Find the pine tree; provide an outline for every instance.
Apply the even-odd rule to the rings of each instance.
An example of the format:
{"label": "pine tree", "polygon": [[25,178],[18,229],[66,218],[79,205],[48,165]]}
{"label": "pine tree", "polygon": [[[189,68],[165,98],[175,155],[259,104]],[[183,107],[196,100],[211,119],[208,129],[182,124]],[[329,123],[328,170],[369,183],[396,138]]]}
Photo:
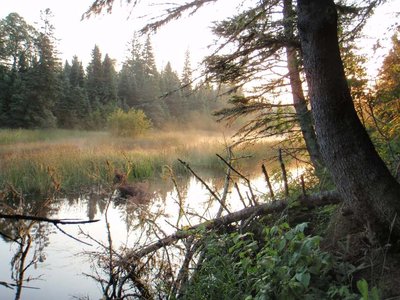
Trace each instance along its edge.
{"label": "pine tree", "polygon": [[63,89],[62,96],[60,97],[55,110],[59,126],[63,128],[87,128],[90,116],[90,110],[89,103],[85,87],[84,86],[84,75],[83,67],[77,56],[74,56],[72,60],[72,65],[69,65],[68,61],[65,63],[62,75]]}
{"label": "pine tree", "polygon": [[136,92],[137,88],[136,87],[135,77],[133,73],[132,66],[127,62],[125,62],[122,67],[118,75],[118,96],[119,106],[125,110],[129,108],[133,107],[137,104],[136,101],[137,97]]}
{"label": "pine tree", "polygon": [[[54,55],[54,48],[52,43],[48,36],[41,34],[38,40],[39,60],[28,73],[26,84],[28,87],[28,91],[26,101],[26,109],[28,110],[26,118],[26,126],[43,128],[56,126],[56,119],[53,113],[53,108],[56,100],[59,95],[60,82],[58,77],[60,70],[58,59]],[[13,108],[11,111],[13,115]]]}
{"label": "pine tree", "polygon": [[141,102],[140,97],[139,87],[143,86],[144,75],[144,71],[143,64],[141,56],[142,51],[140,43],[137,40],[135,35],[131,42],[130,55],[123,64],[122,68],[118,76],[118,95],[119,101],[122,107],[131,108],[138,108]]}
{"label": "pine tree", "polygon": [[146,114],[151,120],[155,126],[161,126],[163,123],[168,118],[166,105],[161,99],[161,94],[159,77],[160,77],[156,67],[150,37],[148,36],[144,45],[141,57],[136,60],[135,71],[138,87],[138,91],[140,103],[138,108],[143,109]]}
{"label": "pine tree", "polygon": [[89,64],[87,70],[87,76],[86,87],[89,100],[91,113],[90,112],[91,118],[90,127],[96,129],[105,128],[105,121],[108,115],[115,109],[117,102],[117,90],[116,72],[114,68],[114,63],[110,57],[107,54],[102,62],[102,56],[99,48],[96,44],[92,52],[92,59]]}
{"label": "pine tree", "polygon": [[190,51],[188,50],[187,49],[185,53],[184,64],[182,72],[181,80],[184,94],[186,94],[186,96],[188,96],[192,90],[192,72],[190,55]]}
{"label": "pine tree", "polygon": [[[57,55],[55,44],[55,38],[53,35],[53,27],[50,22],[51,15],[51,11],[48,9],[41,13],[43,25],[40,33],[35,36],[34,40],[34,46],[35,54],[32,59],[30,67],[25,67],[27,60],[25,55],[20,55],[21,60],[19,64],[19,69],[27,71],[17,73],[15,77],[14,87],[18,86],[13,95],[9,113],[12,118],[9,125],[13,127],[40,128],[54,127],[56,124],[56,119],[53,113],[53,108],[56,100],[59,96],[60,88],[59,76],[61,68]],[[14,62],[13,69],[17,68]],[[23,63],[24,67],[20,67]]]}
{"label": "pine tree", "polygon": [[82,63],[79,60],[77,56],[73,56],[72,62],[68,76],[69,77],[69,81],[73,87],[74,86],[75,86],[83,88],[84,87],[85,79],[85,75]]}
{"label": "pine tree", "polygon": [[[0,91],[0,127],[25,127],[24,120],[26,116],[24,109],[24,102],[26,99],[26,86],[24,82],[28,70],[34,62],[37,54],[37,49],[34,42],[38,36],[38,32],[21,17],[17,13],[12,13],[0,21],[0,61],[1,69],[0,86],[2,87]],[[12,115],[11,109],[17,105],[13,102],[18,102],[21,106],[20,113]]]}
{"label": "pine tree", "polygon": [[102,65],[102,56],[99,48],[96,44],[92,52],[92,58],[87,68],[87,74],[86,87],[90,104],[93,111],[99,109],[102,102],[102,78],[103,74]]}
{"label": "pine tree", "polygon": [[157,78],[159,75],[156,67],[154,55],[150,37],[148,35],[144,46],[142,55],[142,59],[144,63],[144,73],[150,78],[152,77]]}
{"label": "pine tree", "polygon": [[167,107],[169,115],[177,120],[181,120],[186,110],[184,107],[185,103],[180,90],[181,83],[177,74],[172,69],[170,62],[168,62],[164,69],[161,73],[160,84],[161,92],[163,96],[163,100]]}
{"label": "pine tree", "polygon": [[102,104],[108,106],[113,106],[116,104],[117,96],[117,74],[115,70],[114,64],[115,62],[110,58],[108,54],[106,54],[103,61],[102,66],[102,100],[103,98]]}

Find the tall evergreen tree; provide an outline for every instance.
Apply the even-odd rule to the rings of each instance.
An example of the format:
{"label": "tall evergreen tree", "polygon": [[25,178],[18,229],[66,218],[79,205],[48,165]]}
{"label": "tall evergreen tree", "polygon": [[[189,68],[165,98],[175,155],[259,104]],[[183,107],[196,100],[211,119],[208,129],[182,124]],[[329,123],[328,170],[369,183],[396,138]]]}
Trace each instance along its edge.
{"label": "tall evergreen tree", "polygon": [[90,127],[95,128],[103,128],[108,114],[112,112],[115,109],[117,101],[117,89],[116,72],[114,68],[114,63],[110,57],[107,54],[102,62],[102,55],[98,46],[96,44],[92,52],[92,59],[87,68],[87,77],[86,86],[90,107],[91,124]]}
{"label": "tall evergreen tree", "polygon": [[68,76],[70,82],[72,86],[75,86],[83,88],[85,83],[85,75],[82,63],[83,62],[79,61],[78,57],[75,55],[72,60],[72,62]]}
{"label": "tall evergreen tree", "polygon": [[164,69],[161,73],[160,80],[160,84],[161,92],[163,96],[163,100],[165,103],[168,110],[169,115],[177,120],[181,120],[185,113],[184,100],[181,93],[180,86],[181,88],[181,83],[178,76],[176,72],[173,71],[170,62],[168,62]]}
{"label": "tall evergreen tree", "polygon": [[96,44],[92,51],[91,60],[88,65],[87,70],[87,76],[86,87],[88,95],[89,100],[93,111],[99,108],[102,101],[102,78],[103,74],[102,65],[102,56],[99,48]]}
{"label": "tall evergreen tree", "polygon": [[308,84],[313,101],[311,102],[317,135],[324,161],[334,180],[336,187],[345,201],[345,205],[350,208],[360,223],[374,231],[380,239],[384,239],[400,236],[400,222],[397,217],[400,212],[400,185],[390,173],[385,164],[377,153],[365,129],[357,116],[347,83],[340,55],[337,33],[337,11],[333,0],[298,0],[297,6],[299,15],[298,26]]}
{"label": "tall evergreen tree", "polygon": [[138,92],[140,101],[139,108],[144,110],[146,114],[152,121],[155,126],[161,126],[168,116],[167,115],[167,108],[161,98],[162,94],[160,88],[159,74],[156,67],[151,41],[149,36],[148,36],[144,45],[141,56],[136,59],[135,68],[135,72],[138,85]]}
{"label": "tall evergreen tree", "polygon": [[54,36],[54,28],[50,21],[53,16],[50,10],[41,11],[42,25],[41,31],[36,41],[36,46],[38,50],[38,61],[31,70],[28,81],[29,91],[26,104],[29,109],[29,116],[28,127],[56,127],[56,119],[53,113],[53,109],[57,99],[60,94],[60,84],[59,77],[61,70],[59,58],[57,57],[56,40]]}
{"label": "tall evergreen tree", "polygon": [[68,60],[64,66],[62,79],[63,85],[63,91],[62,95],[59,99],[57,106],[55,110],[59,126],[65,128],[87,128],[90,116],[89,102],[84,84],[85,76],[82,64],[79,60],[77,56],[74,56],[72,60],[72,65],[69,65]]}
{"label": "tall evergreen tree", "polygon": [[134,106],[136,86],[134,77],[132,73],[132,69],[128,63],[124,63],[118,75],[118,90],[117,88],[118,96],[119,106],[126,110],[130,107]]}
{"label": "tall evergreen tree", "polygon": [[108,54],[106,54],[102,63],[102,104],[105,105],[111,105],[111,106],[115,105],[117,98],[117,73],[115,70],[114,64],[115,62],[110,58]]}
{"label": "tall evergreen tree", "polygon": [[188,95],[189,95],[192,90],[192,70],[191,63],[190,52],[188,48],[185,53],[183,70],[182,71],[181,79],[183,90],[184,93]]}
{"label": "tall evergreen tree", "polygon": [[22,106],[19,114],[15,115],[11,115],[11,108],[16,100],[23,106],[26,97],[25,89],[26,87],[24,83],[27,71],[33,63],[37,54],[37,49],[35,45],[35,40],[38,36],[38,32],[21,17],[17,13],[12,13],[0,21],[0,63],[1,67],[0,78],[2,88],[0,91],[0,126],[4,127],[15,126],[23,126],[23,120],[26,114]]}
{"label": "tall evergreen tree", "polygon": [[142,51],[142,46],[137,39],[135,35],[132,39],[129,51],[129,55],[123,63],[121,70],[118,75],[118,96],[121,106],[127,109],[130,108],[139,108],[141,102],[140,99],[140,94],[139,87],[143,87],[144,74],[144,70],[143,63],[141,55]]}
{"label": "tall evergreen tree", "polygon": [[15,80],[12,85],[14,88],[9,106],[9,114],[11,118],[9,119],[8,126],[15,127],[35,128],[54,127],[56,124],[56,119],[52,111],[60,90],[59,80],[60,66],[55,45],[55,38],[53,34],[53,27],[49,21],[52,16],[51,11],[48,9],[41,14],[43,25],[40,32],[33,39],[34,53],[28,66],[28,56],[23,52],[19,54],[18,71],[16,61],[14,55],[12,68]]}

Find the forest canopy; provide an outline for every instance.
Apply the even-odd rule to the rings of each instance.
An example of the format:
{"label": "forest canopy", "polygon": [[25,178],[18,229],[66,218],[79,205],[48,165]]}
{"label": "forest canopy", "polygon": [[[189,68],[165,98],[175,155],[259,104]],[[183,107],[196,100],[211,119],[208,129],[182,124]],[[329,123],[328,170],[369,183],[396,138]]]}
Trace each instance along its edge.
{"label": "forest canopy", "polygon": [[194,83],[190,61],[189,50],[182,59],[185,63],[181,73],[176,72],[168,62],[162,70],[157,70],[150,37],[140,39],[133,36],[130,45],[129,54],[119,71],[115,70],[116,61],[107,54],[103,55],[100,48],[95,44],[91,54],[91,59],[86,69],[77,56],[64,62],[60,61],[56,40],[51,22],[51,10],[46,10],[42,15],[43,24],[38,28],[29,24],[18,13],[12,13],[0,21],[0,38],[2,42],[0,50],[0,128],[40,128],[95,129],[100,130],[105,128],[107,117],[117,109],[128,110],[132,108],[142,110],[157,128],[168,123],[185,122],[191,119],[193,113],[210,120],[211,112],[223,106],[217,96],[222,91],[209,84]]}

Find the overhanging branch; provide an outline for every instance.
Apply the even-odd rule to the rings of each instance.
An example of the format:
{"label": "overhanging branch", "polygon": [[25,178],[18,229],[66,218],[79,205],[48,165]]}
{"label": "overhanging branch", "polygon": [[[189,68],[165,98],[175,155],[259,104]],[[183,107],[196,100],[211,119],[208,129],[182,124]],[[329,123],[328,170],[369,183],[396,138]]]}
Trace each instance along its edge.
{"label": "overhanging branch", "polygon": [[[183,239],[198,233],[199,230],[203,230],[207,231],[231,224],[248,218],[251,216],[258,216],[280,212],[287,208],[289,203],[288,200],[280,200],[246,208],[196,225],[190,227],[183,230],[179,230],[172,234],[140,249],[140,250],[129,253],[124,259],[129,261],[139,259],[164,247],[168,246],[181,239]],[[320,206],[332,204],[337,204],[341,202],[341,199],[339,195],[336,191],[328,191],[299,198],[301,205],[311,209]]]}

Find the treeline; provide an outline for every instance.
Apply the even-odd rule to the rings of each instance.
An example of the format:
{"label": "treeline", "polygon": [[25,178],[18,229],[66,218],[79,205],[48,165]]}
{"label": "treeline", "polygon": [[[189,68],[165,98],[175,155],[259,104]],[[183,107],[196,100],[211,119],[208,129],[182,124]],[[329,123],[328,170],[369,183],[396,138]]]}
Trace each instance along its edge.
{"label": "treeline", "polygon": [[89,64],[85,69],[78,57],[74,56],[71,61],[61,62],[56,47],[56,40],[50,20],[51,16],[50,9],[42,12],[42,23],[39,29],[29,24],[18,14],[12,13],[0,21],[0,127],[15,128],[50,128],[101,129],[105,128],[108,115],[119,108],[127,111],[131,108],[143,110],[155,126],[160,127],[167,123],[190,121],[199,116],[210,116],[211,112],[221,107],[220,100],[216,102],[218,91],[212,85],[193,84],[189,52],[186,53],[184,67],[180,76],[173,70],[169,62],[160,73],[156,66],[150,38],[142,42],[133,37],[128,56],[118,73],[115,68],[115,62],[107,53],[103,56],[98,46],[94,46]]}

